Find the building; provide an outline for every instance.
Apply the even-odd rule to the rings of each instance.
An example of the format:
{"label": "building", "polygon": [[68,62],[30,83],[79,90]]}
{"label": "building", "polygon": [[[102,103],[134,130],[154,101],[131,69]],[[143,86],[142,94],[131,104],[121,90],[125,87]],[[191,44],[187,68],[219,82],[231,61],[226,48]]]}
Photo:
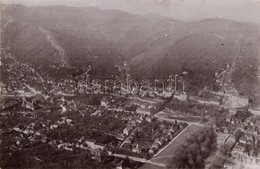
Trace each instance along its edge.
{"label": "building", "polygon": [[175,95],[174,93],[174,98],[179,100],[182,101],[187,101],[188,99],[188,95],[185,93],[176,93]]}
{"label": "building", "polygon": [[134,100],[132,100],[131,103],[133,105],[140,106],[138,107],[145,108],[151,108],[152,106],[152,104],[146,102],[136,99]]}
{"label": "building", "polygon": [[109,112],[110,111],[120,112],[127,111],[123,109],[125,108],[119,107],[117,108],[108,108]]}
{"label": "building", "polygon": [[142,152],[140,146],[137,144],[132,147],[132,152],[139,154],[143,153]]}
{"label": "building", "polygon": [[150,109],[144,108],[140,108],[140,107],[136,109],[136,113],[144,115],[151,115]]}
{"label": "building", "polygon": [[108,106],[108,101],[104,99],[102,99],[101,102],[101,106],[105,107],[106,109]]}
{"label": "building", "polygon": [[123,130],[123,134],[128,135],[130,134],[134,127],[133,128],[132,124],[128,124],[126,128]]}
{"label": "building", "polygon": [[255,105],[257,106],[253,106],[250,108],[249,109],[250,112],[255,115],[260,116],[260,105]]}
{"label": "building", "polygon": [[22,99],[22,106],[28,109],[33,110],[34,110],[34,100],[31,100],[31,102],[29,101],[24,97]]}
{"label": "building", "polygon": [[148,116],[144,119],[148,122],[151,123],[153,119],[153,117],[152,116]]}
{"label": "building", "polygon": [[225,103],[224,106],[226,108],[231,108],[235,109],[236,108],[240,108],[245,107],[249,105],[249,98],[246,96],[237,95],[231,94],[229,94],[225,97],[224,102]]}
{"label": "building", "polygon": [[209,99],[199,98],[198,97],[197,102],[198,102],[202,104],[210,105],[219,106],[220,105],[219,101]]}
{"label": "building", "polygon": [[163,91],[163,93],[159,95],[162,97],[167,98],[168,98],[172,97],[173,93],[170,91]]}
{"label": "building", "polygon": [[86,140],[85,142],[91,150],[98,150],[96,149],[104,150],[105,146],[100,144],[96,144],[96,143],[90,140]]}

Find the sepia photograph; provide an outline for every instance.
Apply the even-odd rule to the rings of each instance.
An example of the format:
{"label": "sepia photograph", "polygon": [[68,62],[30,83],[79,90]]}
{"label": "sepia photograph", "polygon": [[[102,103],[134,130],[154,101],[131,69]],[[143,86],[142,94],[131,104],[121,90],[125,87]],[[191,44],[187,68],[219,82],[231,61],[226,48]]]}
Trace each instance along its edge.
{"label": "sepia photograph", "polygon": [[0,169],[260,169],[260,0],[0,0]]}

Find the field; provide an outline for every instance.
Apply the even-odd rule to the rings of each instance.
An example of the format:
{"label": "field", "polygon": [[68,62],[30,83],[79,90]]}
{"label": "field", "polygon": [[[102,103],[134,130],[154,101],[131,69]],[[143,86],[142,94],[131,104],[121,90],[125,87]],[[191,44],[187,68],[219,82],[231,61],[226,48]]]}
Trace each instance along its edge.
{"label": "field", "polygon": [[166,148],[156,156],[151,159],[152,162],[160,164],[166,164],[169,158],[173,156],[174,156],[174,152],[178,149],[178,147],[184,143],[187,138],[193,133],[197,132],[198,131],[203,128],[200,126],[192,125],[188,127],[187,128],[181,135],[168,145],[168,147]]}

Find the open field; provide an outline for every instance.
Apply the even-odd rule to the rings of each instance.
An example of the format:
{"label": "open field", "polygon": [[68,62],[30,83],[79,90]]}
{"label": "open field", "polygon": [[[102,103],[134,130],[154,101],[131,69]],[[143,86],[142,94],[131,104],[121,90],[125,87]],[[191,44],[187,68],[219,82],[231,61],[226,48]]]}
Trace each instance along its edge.
{"label": "open field", "polygon": [[161,164],[165,164],[167,163],[167,159],[173,156],[174,156],[174,152],[178,149],[178,147],[184,143],[191,134],[196,132],[202,129],[202,127],[201,126],[191,125],[192,126],[188,126],[188,128],[175,140],[169,144],[167,148],[166,148],[156,156],[149,160],[155,163]]}

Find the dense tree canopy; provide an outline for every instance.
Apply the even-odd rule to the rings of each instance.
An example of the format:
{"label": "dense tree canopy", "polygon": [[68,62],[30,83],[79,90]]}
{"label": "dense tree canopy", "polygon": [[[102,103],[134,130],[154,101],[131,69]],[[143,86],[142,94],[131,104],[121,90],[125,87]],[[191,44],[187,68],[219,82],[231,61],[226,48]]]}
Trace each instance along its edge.
{"label": "dense tree canopy", "polygon": [[168,165],[168,169],[187,169],[185,168],[194,169],[200,169],[204,168],[206,158],[210,156],[210,154],[216,150],[217,146],[217,136],[213,129],[212,128],[206,129],[207,128],[203,129],[203,130],[193,134],[186,142],[186,143],[181,146],[177,151],[175,155],[171,160]]}

